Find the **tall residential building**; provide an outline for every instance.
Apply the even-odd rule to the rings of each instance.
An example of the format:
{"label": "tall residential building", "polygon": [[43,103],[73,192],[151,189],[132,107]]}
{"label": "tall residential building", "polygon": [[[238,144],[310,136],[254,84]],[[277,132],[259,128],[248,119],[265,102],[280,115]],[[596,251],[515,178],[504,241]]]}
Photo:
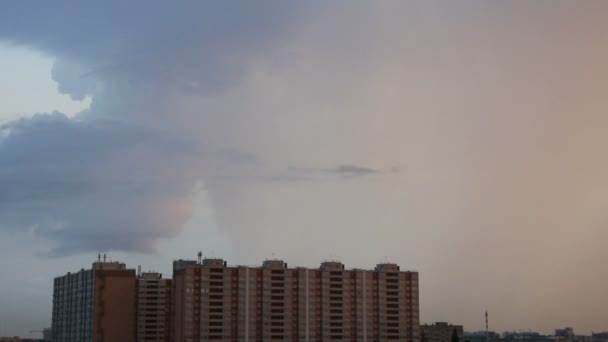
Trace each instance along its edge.
{"label": "tall residential building", "polygon": [[456,335],[458,342],[464,342],[464,330],[462,325],[453,325],[446,322],[436,322],[435,324],[429,325],[425,324],[420,326],[421,338],[422,342],[452,342]]}
{"label": "tall residential building", "polygon": [[170,326],[171,296],[171,279],[163,279],[162,274],[153,272],[146,272],[139,275],[137,281],[137,295],[136,330],[137,342],[170,342]]}
{"label": "tall residential building", "polygon": [[198,261],[179,260],[174,262],[173,289],[173,342],[229,341],[381,341],[419,341],[418,272],[402,272],[396,264],[380,264],[373,270],[347,270],[340,262],[324,262],[319,269],[289,268],[285,262],[278,260],[266,260],[261,267],[229,266],[221,259],[201,259],[200,254]]}
{"label": "tall residential building", "polygon": [[53,292],[52,333],[54,342],[92,342],[115,341],[133,341],[135,334],[135,291],[136,281],[135,270],[127,269],[125,264],[117,262],[106,262],[98,261],[93,264],[91,269],[86,270],[82,269],[78,272],[55,278]]}

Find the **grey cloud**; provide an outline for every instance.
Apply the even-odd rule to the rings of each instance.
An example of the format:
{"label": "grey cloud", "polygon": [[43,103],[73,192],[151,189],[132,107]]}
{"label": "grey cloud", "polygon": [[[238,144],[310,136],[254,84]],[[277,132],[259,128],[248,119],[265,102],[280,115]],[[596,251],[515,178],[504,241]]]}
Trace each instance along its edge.
{"label": "grey cloud", "polygon": [[323,180],[329,180],[339,178],[347,179],[375,175],[377,175],[400,172],[398,167],[393,167],[389,170],[377,169],[359,165],[351,164],[341,164],[330,168],[295,167],[291,167],[281,174],[270,178],[270,180],[284,181]]}
{"label": "grey cloud", "polygon": [[60,93],[67,94],[74,100],[83,100],[86,96],[94,93],[95,89],[98,85],[90,71],[73,61],[58,60],[54,62],[52,70],[52,78],[58,83],[58,90]]}
{"label": "grey cloud", "polygon": [[68,118],[61,113],[41,114],[5,125],[10,133],[0,146],[0,226],[6,229],[34,228],[35,232],[56,242],[53,255],[88,250],[124,249],[152,251],[157,238],[174,236],[191,214],[190,198],[193,185],[202,174],[201,156],[192,149],[188,142],[147,129],[117,122],[82,121]]}
{"label": "grey cloud", "polygon": [[158,1],[146,2],[131,2],[109,1],[99,4],[78,4],[68,1],[42,4],[28,1],[4,3],[0,15],[0,37],[13,42],[38,48],[59,59],[56,66],[55,75],[61,91],[68,91],[76,98],[81,98],[90,85],[65,74],[72,73],[75,66],[108,80],[112,79],[122,86],[131,86],[135,83],[146,82],[160,85],[166,90],[195,92],[200,93],[215,92],[232,84],[243,74],[246,59],[265,51],[283,30],[277,29],[287,24],[298,11],[298,7],[277,2],[237,3],[203,3],[196,1],[185,1],[173,4]]}
{"label": "grey cloud", "polygon": [[[197,96],[219,94],[238,83],[245,74],[247,63],[270,47],[285,32],[278,28],[286,25],[298,8],[275,2],[205,4],[194,0],[178,3],[109,1],[102,4],[86,4],[69,2],[43,3],[22,1],[1,4],[0,13],[0,39],[40,50],[56,59],[52,72],[59,91],[78,100],[90,95],[93,100],[90,109],[71,119],[60,113],[41,114],[3,125],[0,143],[0,228],[12,230],[28,228],[54,241],[53,256],[89,250],[125,250],[152,251],[157,239],[176,236],[192,213],[192,188],[204,176],[215,179],[236,173],[234,165],[254,163],[253,155],[205,137],[218,129],[212,125],[202,125],[197,133],[187,131],[175,120],[179,114],[170,104],[173,95]],[[214,118],[214,113],[196,113],[189,120],[197,117]],[[186,121],[187,128],[199,126]]]}
{"label": "grey cloud", "polygon": [[354,177],[370,175],[375,174],[382,173],[382,171],[362,166],[354,165],[339,165],[331,169],[328,169],[327,172],[337,174],[343,177]]}
{"label": "grey cloud", "polygon": [[60,113],[40,114],[3,125],[2,129],[9,133],[0,145],[0,228],[11,230],[32,229],[37,235],[46,237],[55,243],[49,255],[58,256],[93,250],[125,250],[152,252],[158,239],[176,236],[193,213],[192,190],[197,181],[205,176],[213,179],[228,172],[231,167],[249,164],[256,160],[252,155],[224,148],[201,146],[187,138],[177,136],[168,131],[157,130],[114,120],[95,120],[89,117],[72,119]]}

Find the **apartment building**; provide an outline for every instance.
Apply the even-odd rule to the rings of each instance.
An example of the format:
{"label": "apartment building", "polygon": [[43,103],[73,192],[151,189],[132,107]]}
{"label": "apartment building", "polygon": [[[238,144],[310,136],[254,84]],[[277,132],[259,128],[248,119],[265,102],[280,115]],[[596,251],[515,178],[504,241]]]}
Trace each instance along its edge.
{"label": "apartment building", "polygon": [[53,340],[59,342],[74,342],[78,341],[91,342],[93,334],[94,296],[94,287],[95,278],[93,269],[82,269],[74,274],[70,272],[63,276],[54,279],[53,294],[52,324]]}
{"label": "apartment building", "polygon": [[377,265],[374,270],[347,270],[341,262],[324,262],[318,269],[300,268],[289,268],[286,262],[279,260],[266,260],[261,267],[230,266],[222,259],[202,259],[199,253],[198,261],[180,260],[174,262],[173,289],[173,341],[180,342],[219,341],[392,341],[419,341],[418,272],[401,272],[398,265],[388,263]]}
{"label": "apartment building", "polygon": [[136,342],[170,342],[170,324],[171,298],[172,280],[162,278],[162,274],[154,272],[148,272],[140,273],[138,270],[136,298],[137,307],[136,314]]}
{"label": "apartment building", "polygon": [[92,342],[115,341],[133,341],[135,336],[135,289],[136,281],[135,270],[127,269],[125,263],[113,262],[105,262],[105,255],[102,262],[99,257],[97,262],[93,263],[92,268],[87,270],[83,269],[75,273],[69,273],[54,279],[53,295],[52,332],[54,342]]}

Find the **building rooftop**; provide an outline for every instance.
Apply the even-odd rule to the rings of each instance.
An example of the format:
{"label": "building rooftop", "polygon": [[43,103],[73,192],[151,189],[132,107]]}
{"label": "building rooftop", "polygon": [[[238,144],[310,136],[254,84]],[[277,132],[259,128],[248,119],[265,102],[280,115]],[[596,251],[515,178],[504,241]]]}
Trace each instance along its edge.
{"label": "building rooftop", "polygon": [[117,262],[118,261],[111,262],[107,262],[97,261],[92,264],[92,269],[97,270],[126,270],[127,268],[125,263]]}
{"label": "building rooftop", "polygon": [[157,272],[142,272],[139,277],[140,279],[149,280],[162,279],[162,274]]}
{"label": "building rooftop", "polygon": [[[173,261],[173,271],[185,268],[202,267],[231,267],[252,268],[275,269],[288,269],[288,264],[284,260],[276,259],[267,259],[263,261],[261,265],[257,266],[239,265],[229,265],[224,259],[218,258],[201,258],[198,260],[191,260],[179,259]],[[339,261],[325,261],[320,264],[318,269],[322,270],[347,271],[370,271],[370,269],[362,269],[358,268],[352,269],[347,269],[343,263]],[[376,265],[373,271],[382,272],[400,272],[400,265],[393,263],[381,263]],[[313,269],[315,268],[303,267],[292,267],[295,269]],[[408,270],[403,272],[417,272]]]}

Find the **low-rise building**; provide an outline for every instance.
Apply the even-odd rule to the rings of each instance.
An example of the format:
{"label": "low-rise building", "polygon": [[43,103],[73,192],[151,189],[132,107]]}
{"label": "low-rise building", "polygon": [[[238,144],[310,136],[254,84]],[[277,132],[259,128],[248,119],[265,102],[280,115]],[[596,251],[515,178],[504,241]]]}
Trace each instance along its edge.
{"label": "low-rise building", "polygon": [[565,327],[567,328],[559,329],[555,329],[555,335],[556,339],[563,341],[574,341],[576,336],[575,335],[573,328],[569,327]]}
{"label": "low-rise building", "polygon": [[600,333],[592,333],[591,337],[592,341],[593,342],[608,342],[608,332],[602,332]]}
{"label": "low-rise building", "polygon": [[501,336],[497,333],[492,331],[485,332],[487,331],[478,331],[476,332],[465,332],[464,337],[464,342],[497,342],[501,340]]}
{"label": "low-rise building", "polygon": [[503,335],[503,341],[508,342],[555,342],[555,336],[545,335],[535,332],[505,332]]}
{"label": "low-rise building", "polygon": [[425,324],[420,326],[421,342],[464,342],[464,330],[462,325],[453,325],[446,322],[437,322],[434,324]]}

